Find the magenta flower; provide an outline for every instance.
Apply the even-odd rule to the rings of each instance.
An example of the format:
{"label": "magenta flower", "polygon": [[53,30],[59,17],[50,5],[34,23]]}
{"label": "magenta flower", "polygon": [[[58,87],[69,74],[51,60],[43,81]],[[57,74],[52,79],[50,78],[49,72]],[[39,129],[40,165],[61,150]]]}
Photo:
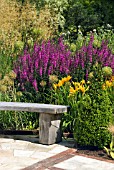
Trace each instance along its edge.
{"label": "magenta flower", "polygon": [[35,78],[32,83],[33,86],[36,91],[38,91],[37,82]]}

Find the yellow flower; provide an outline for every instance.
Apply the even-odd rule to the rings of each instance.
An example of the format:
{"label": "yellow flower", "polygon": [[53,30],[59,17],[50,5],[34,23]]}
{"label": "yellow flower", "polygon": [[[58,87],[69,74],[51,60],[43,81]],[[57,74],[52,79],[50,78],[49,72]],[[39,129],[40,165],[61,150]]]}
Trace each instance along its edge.
{"label": "yellow flower", "polygon": [[56,90],[58,85],[57,84],[53,84],[54,91],[55,90]]}
{"label": "yellow flower", "polygon": [[75,88],[80,86],[80,83],[78,82],[72,82],[75,87]]}
{"label": "yellow flower", "polygon": [[81,85],[80,84],[79,90],[83,93],[85,93],[85,87]]}
{"label": "yellow flower", "polygon": [[66,81],[67,83],[67,77],[62,78],[61,80],[63,83],[63,85]]}
{"label": "yellow flower", "polygon": [[79,83],[82,85],[85,84],[85,80],[83,80]]}
{"label": "yellow flower", "polygon": [[65,83],[61,80],[59,80],[58,85],[59,88],[61,86]]}
{"label": "yellow flower", "polygon": [[68,76],[61,79],[61,80],[63,84],[66,82],[67,82],[73,77],[70,76]]}
{"label": "yellow flower", "polygon": [[70,90],[69,88],[70,94],[73,94],[77,91],[72,87],[70,85]]}
{"label": "yellow flower", "polygon": [[79,87],[75,87],[75,92],[79,91]]}
{"label": "yellow flower", "polygon": [[66,77],[66,81],[69,81],[72,77],[70,75]]}
{"label": "yellow flower", "polygon": [[107,87],[111,87],[112,86],[112,82],[111,82],[107,80],[105,83]]}

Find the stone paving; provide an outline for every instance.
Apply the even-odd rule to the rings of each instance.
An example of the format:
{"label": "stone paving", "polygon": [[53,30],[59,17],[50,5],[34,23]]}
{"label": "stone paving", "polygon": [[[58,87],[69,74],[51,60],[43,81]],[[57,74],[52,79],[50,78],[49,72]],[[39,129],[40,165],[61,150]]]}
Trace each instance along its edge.
{"label": "stone paving", "polygon": [[89,158],[81,156],[75,156],[71,158],[55,165],[53,166],[59,168],[66,170],[114,170],[114,163],[110,163],[102,161],[101,161],[94,159]]}
{"label": "stone paving", "polygon": [[41,161],[45,159],[53,156],[57,154],[70,148],[60,145],[56,144],[50,145],[42,145],[38,143],[38,138],[33,138],[21,136],[19,136],[15,135],[17,136],[12,136],[14,138],[10,138],[12,137],[10,136],[0,136],[0,170],[4,170],[2,169],[9,170],[19,170],[23,168],[27,167],[37,162]]}
{"label": "stone paving", "polygon": [[72,139],[68,141],[64,140],[60,143],[59,144],[47,145],[42,145],[38,143],[38,139],[37,136],[16,136],[0,135],[0,170],[114,170],[114,161],[110,162],[102,161],[88,157],[79,155],[76,153],[76,149],[74,147],[74,142]]}

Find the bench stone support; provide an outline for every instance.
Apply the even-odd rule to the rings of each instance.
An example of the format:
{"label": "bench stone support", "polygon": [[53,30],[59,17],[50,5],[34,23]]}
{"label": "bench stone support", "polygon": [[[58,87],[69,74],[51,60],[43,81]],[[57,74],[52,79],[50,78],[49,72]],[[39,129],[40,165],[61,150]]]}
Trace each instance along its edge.
{"label": "bench stone support", "polygon": [[54,114],[44,113],[40,113],[39,116],[39,143],[45,144],[49,144],[47,145],[57,143],[62,141],[62,134],[60,126],[61,120],[61,114]]}

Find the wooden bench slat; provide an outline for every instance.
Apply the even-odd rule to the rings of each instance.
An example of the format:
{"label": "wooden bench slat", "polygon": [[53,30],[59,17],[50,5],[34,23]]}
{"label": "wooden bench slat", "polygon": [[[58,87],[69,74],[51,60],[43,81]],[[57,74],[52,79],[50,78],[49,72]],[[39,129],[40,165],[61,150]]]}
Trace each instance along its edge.
{"label": "wooden bench slat", "polygon": [[68,111],[68,106],[58,105],[46,104],[30,103],[14,102],[0,102],[0,110],[5,110],[20,111],[27,111],[32,112],[47,113],[54,114],[63,113]]}

